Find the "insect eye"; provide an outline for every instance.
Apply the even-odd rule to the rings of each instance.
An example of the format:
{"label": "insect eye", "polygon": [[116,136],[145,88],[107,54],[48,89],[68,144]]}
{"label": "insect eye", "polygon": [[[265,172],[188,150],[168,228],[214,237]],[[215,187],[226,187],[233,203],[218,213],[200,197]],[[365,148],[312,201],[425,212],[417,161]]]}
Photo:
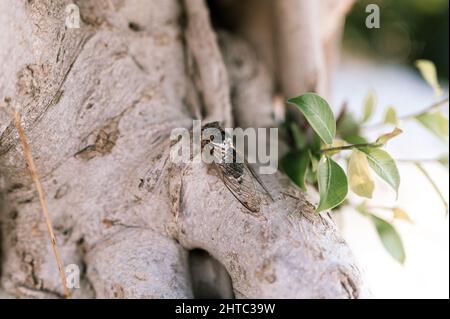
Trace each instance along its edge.
{"label": "insect eye", "polygon": [[210,138],[211,141],[215,140],[214,139],[214,135],[211,135]]}

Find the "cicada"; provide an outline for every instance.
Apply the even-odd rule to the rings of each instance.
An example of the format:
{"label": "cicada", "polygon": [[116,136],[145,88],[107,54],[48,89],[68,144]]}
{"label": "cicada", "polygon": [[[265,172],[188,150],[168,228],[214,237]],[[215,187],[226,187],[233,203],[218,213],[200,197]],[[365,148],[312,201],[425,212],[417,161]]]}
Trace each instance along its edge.
{"label": "cicada", "polygon": [[[233,143],[233,138],[227,135],[218,122],[213,122],[202,126],[202,150],[206,150],[214,159],[212,163],[216,169],[223,182],[228,189],[240,203],[252,213],[256,214],[260,212],[262,201],[262,195],[258,190],[257,185],[260,185],[262,189],[269,198],[272,199],[268,191],[256,173],[249,164],[243,155],[238,153]],[[210,134],[209,132],[216,132],[216,134]]]}

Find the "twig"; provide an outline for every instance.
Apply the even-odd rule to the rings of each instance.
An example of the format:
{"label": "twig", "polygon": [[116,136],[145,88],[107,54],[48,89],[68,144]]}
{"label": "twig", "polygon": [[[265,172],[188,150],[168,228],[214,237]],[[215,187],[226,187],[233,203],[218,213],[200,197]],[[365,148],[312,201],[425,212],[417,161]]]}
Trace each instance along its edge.
{"label": "twig", "polygon": [[334,147],[325,148],[321,149],[321,153],[325,153],[335,151],[346,150],[358,148],[369,147],[379,147],[382,145],[371,143],[361,143],[357,144],[352,144]]}
{"label": "twig", "polygon": [[37,190],[43,214],[46,224],[51,241],[53,251],[56,261],[64,290],[64,294],[66,298],[70,298],[70,292],[67,286],[67,284],[62,261],[57,244],[52,225],[50,217],[49,218],[48,208],[44,192],[38,175],[36,166],[35,166],[28,140],[23,127],[21,124],[21,120],[20,115],[17,110],[13,110],[13,114],[14,122],[15,126],[18,131],[20,140],[21,140],[23,150],[28,166],[28,168]]}
{"label": "twig", "polygon": [[434,163],[439,162],[440,159],[438,158],[427,158],[423,159],[395,159],[396,162],[403,163],[411,163],[415,164],[416,162],[425,163]]}
{"label": "twig", "polygon": [[432,186],[439,196],[445,208],[446,215],[448,215],[448,213],[449,209],[448,204],[444,196],[439,188],[435,182],[428,173],[420,162],[416,162],[414,163],[421,173],[426,177]]}
{"label": "twig", "polygon": [[[400,120],[409,120],[432,111],[437,108],[443,105],[444,104],[449,102],[449,98],[448,97],[432,104],[419,112],[413,113],[398,117],[397,119]],[[380,127],[386,125],[386,123],[382,122],[373,124],[370,125],[366,125],[361,128],[365,129],[372,129]]]}
{"label": "twig", "polygon": [[443,105],[444,104],[449,102],[449,98],[448,97],[432,104],[423,110],[422,111],[407,115],[399,117],[398,118],[399,120],[403,120],[407,119],[414,118],[416,117],[432,111],[437,108]]}

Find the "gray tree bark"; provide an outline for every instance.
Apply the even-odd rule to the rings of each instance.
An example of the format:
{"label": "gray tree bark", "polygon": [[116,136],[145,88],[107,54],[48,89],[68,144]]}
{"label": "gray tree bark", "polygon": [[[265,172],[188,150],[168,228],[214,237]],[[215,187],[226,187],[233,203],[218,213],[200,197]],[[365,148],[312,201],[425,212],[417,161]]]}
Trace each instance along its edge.
{"label": "gray tree bark", "polygon": [[[175,165],[168,159],[171,129],[179,127],[190,127],[194,118],[217,120],[244,127],[269,127],[274,125],[272,113],[275,95],[287,96],[313,90],[326,94],[330,42],[340,31],[345,12],[341,7],[313,0],[247,1],[211,1],[211,7],[220,7],[219,12],[210,9],[203,0],[145,0],[74,1],[81,9],[81,26],[78,30],[65,28],[65,8],[71,1],[10,1],[0,1],[0,93],[2,104],[20,111],[44,188],[64,265],[77,264],[82,268],[81,288],[72,290],[74,298],[190,298],[208,291],[214,296],[247,298],[356,298],[364,296],[365,288],[350,250],[339,234],[329,213],[316,214],[306,195],[295,187],[280,173],[262,177],[275,201],[263,204],[261,217],[252,216],[237,202],[218,177],[204,164]],[[1,238],[1,295],[22,298],[60,298],[63,292],[35,189],[27,169],[17,133],[5,107],[0,110]],[[212,26],[218,13],[236,26],[219,32]],[[196,248],[207,252],[190,254]]]}

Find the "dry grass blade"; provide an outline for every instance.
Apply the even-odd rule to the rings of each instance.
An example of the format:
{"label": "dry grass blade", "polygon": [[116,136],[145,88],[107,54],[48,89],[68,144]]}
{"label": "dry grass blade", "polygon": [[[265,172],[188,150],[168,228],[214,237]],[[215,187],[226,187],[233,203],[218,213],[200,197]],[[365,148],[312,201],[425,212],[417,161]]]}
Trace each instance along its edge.
{"label": "dry grass blade", "polygon": [[68,289],[63,265],[62,261],[57,244],[52,225],[48,212],[48,208],[45,196],[37,171],[36,167],[34,163],[30,147],[24,129],[21,124],[21,119],[20,115],[17,110],[13,110],[14,125],[18,131],[20,140],[22,144],[23,150],[28,166],[30,173],[37,190],[42,210],[48,231],[51,241],[52,248],[54,253],[65,294],[66,298],[70,298],[70,290]]}

